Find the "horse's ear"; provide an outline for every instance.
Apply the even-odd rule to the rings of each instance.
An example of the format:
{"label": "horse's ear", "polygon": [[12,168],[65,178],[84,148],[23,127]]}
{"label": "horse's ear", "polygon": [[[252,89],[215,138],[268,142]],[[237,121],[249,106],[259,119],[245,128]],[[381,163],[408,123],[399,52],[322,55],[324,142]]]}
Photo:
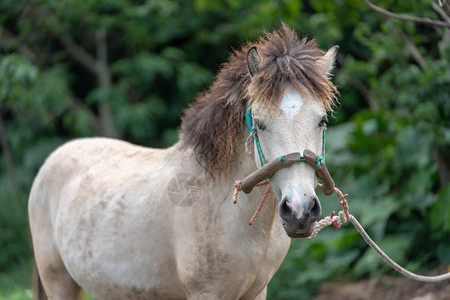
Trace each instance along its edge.
{"label": "horse's ear", "polygon": [[336,46],[331,47],[326,53],[320,60],[323,67],[323,72],[327,75],[331,75],[332,72],[335,64],[336,56],[339,46],[335,45]]}
{"label": "horse's ear", "polygon": [[247,63],[249,72],[252,78],[258,74],[260,70],[262,60],[255,46],[252,46],[247,53]]}

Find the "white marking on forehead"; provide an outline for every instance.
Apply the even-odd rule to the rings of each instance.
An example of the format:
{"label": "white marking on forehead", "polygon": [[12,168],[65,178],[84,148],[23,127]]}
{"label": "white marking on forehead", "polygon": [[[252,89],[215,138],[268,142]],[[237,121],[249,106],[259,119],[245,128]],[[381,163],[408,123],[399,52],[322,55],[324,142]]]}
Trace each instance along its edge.
{"label": "white marking on forehead", "polygon": [[288,84],[285,89],[279,108],[291,119],[295,117],[303,105],[304,104],[304,100],[299,92],[290,84]]}

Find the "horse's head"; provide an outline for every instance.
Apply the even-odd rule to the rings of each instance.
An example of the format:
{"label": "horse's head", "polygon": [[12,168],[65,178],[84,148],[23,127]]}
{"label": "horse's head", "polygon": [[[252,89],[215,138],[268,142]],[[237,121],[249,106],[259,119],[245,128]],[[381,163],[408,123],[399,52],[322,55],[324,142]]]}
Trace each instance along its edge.
{"label": "horse's head", "polygon": [[[262,160],[268,162],[288,153],[297,152],[303,154],[304,150],[308,149],[322,156],[323,144],[323,135],[327,120],[327,111],[330,107],[330,103],[319,99],[327,88],[319,85],[329,82],[327,76],[334,63],[335,55],[338,47],[335,46],[319,57],[312,57],[306,54],[302,57],[300,53],[296,60],[289,55],[277,57],[276,61],[264,62],[264,55],[260,55],[256,46],[250,49],[247,56],[249,71],[252,78],[252,82],[249,88],[252,132],[258,136],[254,138],[255,149],[254,153],[256,162],[259,168],[263,164]],[[310,235],[314,224],[321,214],[321,204],[315,192],[315,188],[318,180],[314,169],[306,163],[296,163],[291,166],[276,171],[270,179],[270,183],[279,202],[278,208],[281,221],[286,232],[290,237],[306,237]],[[263,81],[279,77],[279,82],[265,82],[267,88],[276,88],[277,83],[282,85],[278,94],[268,94],[279,98],[276,102],[271,99],[257,99],[262,96],[255,90],[263,86]],[[274,71],[269,68],[276,68],[278,72],[286,72],[277,77],[267,75]],[[328,99],[334,95],[334,86],[330,84]],[[298,63],[303,61],[310,65],[305,68]],[[315,67],[314,73],[307,73]],[[319,92],[315,92],[315,88],[319,88]]]}

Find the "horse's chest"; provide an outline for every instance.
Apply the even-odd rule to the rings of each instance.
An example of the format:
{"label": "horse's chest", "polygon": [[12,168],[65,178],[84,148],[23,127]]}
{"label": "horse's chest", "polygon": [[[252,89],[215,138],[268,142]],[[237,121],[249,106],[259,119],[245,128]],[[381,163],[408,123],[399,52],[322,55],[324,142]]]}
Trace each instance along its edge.
{"label": "horse's chest", "polygon": [[[189,241],[184,240],[177,248],[177,267],[181,281],[186,288],[194,293],[206,293],[212,289],[223,299],[238,299],[244,296],[253,295],[253,299],[265,287],[278,268],[285,256],[289,246],[289,241],[284,239],[284,234],[274,239],[270,238],[262,239],[249,237],[245,238],[234,236],[234,231],[230,231],[231,235],[225,234],[220,237],[211,237],[206,230],[195,239],[193,234]],[[218,233],[214,230],[209,232]]]}

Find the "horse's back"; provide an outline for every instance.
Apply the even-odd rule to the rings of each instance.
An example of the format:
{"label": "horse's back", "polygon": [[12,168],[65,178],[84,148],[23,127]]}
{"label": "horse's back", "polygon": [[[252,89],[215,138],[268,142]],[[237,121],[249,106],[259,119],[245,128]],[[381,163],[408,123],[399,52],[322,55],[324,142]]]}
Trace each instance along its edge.
{"label": "horse's back", "polygon": [[[150,281],[156,287],[161,287],[157,276],[160,267],[173,264],[169,247],[171,231],[170,224],[161,225],[165,220],[167,211],[162,196],[166,183],[164,172],[170,172],[170,150],[160,150],[141,147],[117,140],[104,138],[92,138],[71,141],[60,147],[51,154],[41,168],[33,184],[29,201],[29,214],[32,237],[36,260],[40,274],[49,272],[53,269],[65,269],[77,283],[101,298],[110,297],[140,298],[139,293],[145,290],[145,295],[152,294],[154,286],[149,286]],[[126,291],[121,295],[117,294],[109,296],[107,291]]]}
{"label": "horse's back", "polygon": [[[131,163],[138,164],[137,160],[126,159],[137,155],[150,157],[157,150],[136,146],[119,140],[104,138],[86,138],[71,141],[63,145],[50,154],[40,169],[35,179],[30,193],[29,204],[29,210],[30,216],[33,216],[35,211],[53,213],[49,215],[54,223],[55,214],[58,210],[59,202],[63,192],[75,187],[76,184],[85,181],[89,181],[93,184],[102,184],[105,188],[109,186],[108,181],[116,177],[122,177],[121,173],[129,171],[130,168],[123,168],[122,163],[128,166]],[[106,178],[90,178],[91,175],[101,176],[106,174]],[[83,199],[79,199],[79,205]],[[98,190],[89,192],[98,192]]]}

